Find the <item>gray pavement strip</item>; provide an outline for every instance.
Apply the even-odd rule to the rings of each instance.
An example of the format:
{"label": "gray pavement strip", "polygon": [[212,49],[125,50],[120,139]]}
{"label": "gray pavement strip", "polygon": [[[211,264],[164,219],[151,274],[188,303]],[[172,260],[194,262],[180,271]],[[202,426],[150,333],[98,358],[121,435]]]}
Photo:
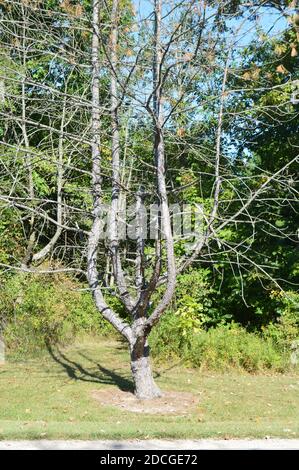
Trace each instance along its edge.
{"label": "gray pavement strip", "polygon": [[216,450],[299,450],[299,439],[274,439],[245,439],[219,440],[213,439],[191,440],[147,440],[107,441],[103,440],[99,441],[73,440],[43,440],[21,441],[0,441],[0,450],[121,450]]}

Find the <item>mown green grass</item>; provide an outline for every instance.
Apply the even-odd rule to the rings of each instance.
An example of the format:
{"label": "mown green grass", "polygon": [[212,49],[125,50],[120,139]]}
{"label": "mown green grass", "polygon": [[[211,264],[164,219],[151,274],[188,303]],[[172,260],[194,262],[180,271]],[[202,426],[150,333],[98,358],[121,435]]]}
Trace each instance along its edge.
{"label": "mown green grass", "polygon": [[116,408],[102,406],[92,398],[92,391],[108,387],[112,392],[118,387],[128,389],[132,388],[127,351],[120,342],[104,339],[86,339],[62,350],[55,350],[41,357],[21,362],[8,361],[4,366],[0,366],[0,439],[64,439],[71,438],[76,439],[183,438],[217,437],[221,438],[238,437],[299,437],[299,374],[277,375],[251,375],[244,373],[230,372],[226,374],[217,374],[188,369],[178,363],[169,364],[155,368],[156,379],[162,389],[193,392],[198,398],[198,407],[186,416],[160,415],[143,415],[120,410]]}

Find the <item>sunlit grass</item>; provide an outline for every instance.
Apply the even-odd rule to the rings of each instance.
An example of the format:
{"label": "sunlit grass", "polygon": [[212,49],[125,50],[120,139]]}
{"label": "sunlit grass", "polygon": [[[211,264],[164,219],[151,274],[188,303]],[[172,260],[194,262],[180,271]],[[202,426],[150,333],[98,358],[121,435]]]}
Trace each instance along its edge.
{"label": "sunlit grass", "polygon": [[8,362],[0,368],[0,439],[76,438],[92,439],[167,438],[234,437],[299,437],[299,376],[295,374],[281,375],[254,375],[234,373],[218,374],[187,369],[180,364],[168,364],[155,369],[156,379],[162,389],[193,392],[198,398],[198,407],[186,416],[160,415],[144,415],[128,412],[111,407],[102,406],[92,398],[91,392],[105,387],[111,389],[111,394],[115,388],[128,389],[132,388],[127,351],[120,342],[102,339],[86,339],[68,348],[22,362]]}

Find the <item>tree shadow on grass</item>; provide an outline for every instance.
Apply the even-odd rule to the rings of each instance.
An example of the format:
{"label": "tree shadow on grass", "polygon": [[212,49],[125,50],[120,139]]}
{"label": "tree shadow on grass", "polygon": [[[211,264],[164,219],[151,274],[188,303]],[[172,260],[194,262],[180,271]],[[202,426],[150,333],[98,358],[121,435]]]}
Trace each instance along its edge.
{"label": "tree shadow on grass", "polygon": [[120,390],[133,393],[134,390],[132,381],[129,380],[118,372],[117,369],[107,369],[87,356],[80,352],[81,357],[95,365],[92,369],[88,369],[78,362],[71,359],[57,347],[53,348],[50,344],[47,344],[48,351],[53,360],[61,366],[66,372],[70,379],[100,384],[111,385],[116,385]]}

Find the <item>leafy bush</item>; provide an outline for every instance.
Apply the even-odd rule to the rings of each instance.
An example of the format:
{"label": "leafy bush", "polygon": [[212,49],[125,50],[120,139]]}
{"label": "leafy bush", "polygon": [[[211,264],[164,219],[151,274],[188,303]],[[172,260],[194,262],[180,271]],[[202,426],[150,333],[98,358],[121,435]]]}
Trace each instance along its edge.
{"label": "leafy bush", "polygon": [[0,288],[0,309],[4,326],[4,335],[8,350],[22,354],[32,353],[44,347],[46,343],[69,343],[78,334],[83,332],[107,334],[111,329],[107,322],[99,315],[94,306],[93,301],[89,292],[79,290],[80,284],[63,275],[37,277],[27,274],[20,274],[9,278]]}
{"label": "leafy bush", "polygon": [[235,323],[224,325],[219,325],[208,330],[201,329],[196,331],[191,328],[183,337],[175,315],[168,312],[164,317],[156,330],[151,333],[150,340],[153,353],[158,359],[163,360],[171,358],[179,358],[191,366],[214,370],[225,370],[231,368],[235,368],[251,372],[255,372],[269,369],[282,372],[289,367],[289,354],[281,350],[271,338],[264,337],[260,334],[247,332],[246,329]]}
{"label": "leafy bush", "polygon": [[[152,332],[150,338],[153,354],[159,359],[179,358],[184,362],[194,367],[219,370],[234,368],[251,372],[266,370],[283,371],[289,367],[292,343],[299,338],[299,295],[293,292],[283,293],[271,292],[271,298],[278,321],[270,323],[259,332],[249,332],[237,323],[232,322],[229,315],[220,317],[214,309],[215,292],[211,286],[208,270],[191,270],[183,275],[179,276],[175,299],[171,307],[163,316],[157,327]],[[47,343],[69,343],[80,333],[99,334],[114,334],[114,330],[101,316],[96,309],[89,291],[82,289],[82,284],[62,274],[51,276],[35,276],[27,274],[19,274],[7,278],[5,283],[0,288],[0,321],[5,327],[5,341],[10,352],[21,357],[42,350]],[[114,296],[108,296],[107,301],[120,315],[125,318],[123,305]]]}
{"label": "leafy bush", "polygon": [[178,323],[180,324],[183,335],[186,336],[188,328],[197,329],[201,327],[205,328],[229,321],[232,315],[226,314],[219,314],[219,310],[215,308],[217,295],[218,295],[214,288],[210,269],[190,269],[187,272],[178,276],[174,304],[173,302],[172,308],[176,313]]}
{"label": "leafy bush", "polygon": [[222,325],[194,337],[191,346],[186,358],[193,366],[199,366],[210,369],[224,370],[232,367],[238,369],[242,369],[249,372],[256,372],[268,369],[282,372],[287,366],[287,358],[277,349],[272,341],[264,338],[257,334],[247,332],[243,327],[233,323],[230,325]]}
{"label": "leafy bush", "polygon": [[248,331],[238,323],[233,322],[229,314],[218,313],[215,307],[217,303],[216,293],[212,286],[209,269],[201,269],[199,270],[192,270],[178,277],[175,301],[170,309],[165,313],[157,327],[151,334],[150,341],[154,355],[162,360],[174,357],[179,358],[193,366],[222,370],[233,367],[251,372],[268,369],[279,371],[285,370],[289,367],[292,341],[298,337],[299,329],[298,307],[299,303],[299,296],[293,292],[284,295],[272,292],[271,304],[276,305],[276,310],[273,314],[274,317],[279,317],[279,321],[270,324],[261,331]]}
{"label": "leafy bush", "polygon": [[[22,252],[20,232],[19,234],[20,224],[16,214],[10,210],[4,207],[0,204],[0,263],[9,264],[11,260],[12,255],[16,256],[18,253],[18,255]],[[0,170],[1,173],[1,167]]]}
{"label": "leafy bush", "polygon": [[278,317],[276,322],[270,322],[267,326],[262,328],[264,337],[269,338],[280,348],[285,351],[289,351],[294,341],[299,339],[299,294],[292,291],[286,292],[276,291],[272,291],[271,298],[276,302],[276,308],[275,310]]}

